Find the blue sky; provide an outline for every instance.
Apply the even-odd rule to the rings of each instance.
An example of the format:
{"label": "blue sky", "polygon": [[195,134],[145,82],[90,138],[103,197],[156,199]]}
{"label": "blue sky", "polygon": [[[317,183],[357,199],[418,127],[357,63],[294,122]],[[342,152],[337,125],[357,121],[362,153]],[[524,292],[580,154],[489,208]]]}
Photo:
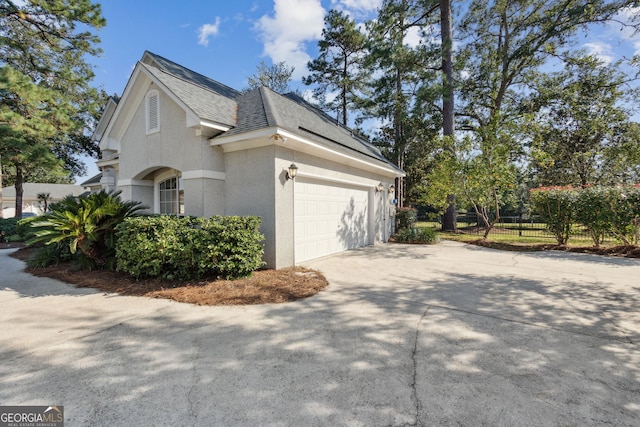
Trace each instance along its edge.
{"label": "blue sky", "polygon": [[[343,10],[359,21],[375,16],[375,11],[382,0],[222,0],[215,1],[177,0],[100,0],[107,26],[99,31],[103,53],[100,58],[89,58],[95,69],[94,85],[102,88],[110,94],[121,94],[135,65],[146,49],[236,89],[242,89],[261,61],[269,64],[282,61],[295,67],[293,88],[306,89],[301,83],[301,77],[307,75],[306,63],[317,55],[317,44],[322,32],[324,15],[331,7]],[[596,29],[577,41],[577,46],[599,55],[606,60],[612,61],[622,56],[640,52],[640,38],[618,28],[610,26]],[[98,172],[92,159],[86,159],[88,171],[86,176],[78,178],[78,183]]]}

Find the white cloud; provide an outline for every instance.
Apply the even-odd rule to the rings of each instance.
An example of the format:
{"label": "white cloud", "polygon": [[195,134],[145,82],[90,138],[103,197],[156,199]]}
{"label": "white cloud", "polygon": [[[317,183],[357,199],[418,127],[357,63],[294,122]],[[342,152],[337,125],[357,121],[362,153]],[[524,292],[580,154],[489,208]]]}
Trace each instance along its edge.
{"label": "white cloud", "polygon": [[413,27],[409,28],[404,39],[404,44],[408,45],[410,47],[414,48],[418,46],[419,45],[422,38],[420,30],[418,27]]}
{"label": "white cloud", "polygon": [[382,0],[332,0],[332,4],[334,8],[338,8],[342,10],[357,12],[370,12],[375,11],[382,5]]}
{"label": "white cloud", "polygon": [[285,61],[287,65],[295,67],[293,78],[299,78],[307,73],[306,63],[311,59],[306,50],[306,43],[317,40],[321,37],[324,21],[325,11],[321,5],[320,0],[274,0],[274,16],[263,15],[257,22],[255,28],[259,33],[264,45],[264,53],[269,56],[274,63]]}
{"label": "white cloud", "polygon": [[594,56],[601,60],[605,65],[611,64],[615,58],[610,54],[613,50],[612,46],[606,43],[602,42],[592,42],[590,43],[585,43],[584,46],[589,54]]}
{"label": "white cloud", "polygon": [[632,25],[637,24],[640,19],[640,7],[629,7],[622,10],[615,18],[623,24],[611,24],[623,40],[630,42],[633,46],[635,55],[640,55],[640,32],[636,32]]}
{"label": "white cloud", "polygon": [[220,21],[220,17],[216,17],[214,24],[205,24],[201,26],[198,30],[199,38],[198,44],[205,46],[208,46],[210,36],[215,36],[219,33]]}

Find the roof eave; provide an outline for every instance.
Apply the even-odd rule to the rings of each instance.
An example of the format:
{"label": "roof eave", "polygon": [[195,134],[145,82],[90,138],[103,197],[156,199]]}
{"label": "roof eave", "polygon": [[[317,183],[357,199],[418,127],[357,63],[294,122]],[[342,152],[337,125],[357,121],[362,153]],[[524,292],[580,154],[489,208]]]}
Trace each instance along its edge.
{"label": "roof eave", "polygon": [[347,164],[357,168],[395,177],[405,177],[405,173],[391,164],[372,158],[353,150],[341,149],[334,148],[302,136],[292,131],[279,127],[271,127],[240,134],[218,137],[210,140],[211,146],[219,146],[226,152],[238,151],[273,145],[281,146],[295,151],[302,152],[343,164]]}

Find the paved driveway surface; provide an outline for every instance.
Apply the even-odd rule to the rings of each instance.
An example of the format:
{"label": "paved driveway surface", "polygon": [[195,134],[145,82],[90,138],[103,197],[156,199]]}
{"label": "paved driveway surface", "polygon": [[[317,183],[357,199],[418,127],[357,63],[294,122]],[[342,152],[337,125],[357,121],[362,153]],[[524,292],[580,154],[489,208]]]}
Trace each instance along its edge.
{"label": "paved driveway surface", "polygon": [[0,253],[0,404],[65,405],[66,426],[181,425],[401,426],[406,425],[617,425],[638,425],[640,414],[640,261],[551,252],[511,253],[447,242],[434,246],[381,245],[307,263],[325,273],[332,285],[314,298],[290,304],[240,307],[200,307],[166,301],[106,294],[22,274],[22,263]]}

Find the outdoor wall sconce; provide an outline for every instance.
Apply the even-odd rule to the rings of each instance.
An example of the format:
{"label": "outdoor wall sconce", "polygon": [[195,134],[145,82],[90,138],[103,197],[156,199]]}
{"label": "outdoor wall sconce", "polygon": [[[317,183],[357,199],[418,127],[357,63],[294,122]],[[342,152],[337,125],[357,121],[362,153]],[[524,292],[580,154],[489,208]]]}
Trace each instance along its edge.
{"label": "outdoor wall sconce", "polygon": [[389,193],[392,194],[395,192],[395,185],[390,185],[389,189]]}
{"label": "outdoor wall sconce", "polygon": [[293,162],[289,167],[287,173],[287,180],[294,180],[297,175],[298,168]]}
{"label": "outdoor wall sconce", "polygon": [[287,142],[287,138],[277,133],[274,133],[270,138],[275,141],[280,141],[284,143]]}
{"label": "outdoor wall sconce", "polygon": [[376,187],[376,192],[382,192],[384,189],[384,185],[383,183],[379,183]]}

